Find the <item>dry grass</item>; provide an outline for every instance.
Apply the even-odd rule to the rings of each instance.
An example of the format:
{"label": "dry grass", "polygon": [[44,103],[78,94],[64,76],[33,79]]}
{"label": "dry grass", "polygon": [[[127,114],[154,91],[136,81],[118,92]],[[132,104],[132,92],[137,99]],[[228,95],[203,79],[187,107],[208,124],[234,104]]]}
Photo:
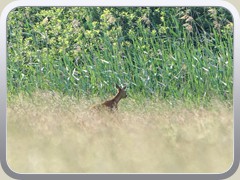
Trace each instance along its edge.
{"label": "dry grass", "polygon": [[140,105],[129,98],[120,102],[119,113],[113,113],[101,112],[93,113],[87,109],[94,101],[86,100],[77,101],[70,98],[63,99],[56,95],[52,96],[48,93],[35,94],[37,95],[31,101],[20,97],[13,103],[9,103],[7,110],[7,123],[8,127],[7,142],[7,158],[9,166],[16,172],[25,173],[144,173],[221,173],[226,171],[230,168],[233,158],[233,120],[232,109],[217,101],[213,102],[214,107],[209,109],[203,108],[187,108],[179,105],[173,108],[161,102],[149,102],[147,101]]}

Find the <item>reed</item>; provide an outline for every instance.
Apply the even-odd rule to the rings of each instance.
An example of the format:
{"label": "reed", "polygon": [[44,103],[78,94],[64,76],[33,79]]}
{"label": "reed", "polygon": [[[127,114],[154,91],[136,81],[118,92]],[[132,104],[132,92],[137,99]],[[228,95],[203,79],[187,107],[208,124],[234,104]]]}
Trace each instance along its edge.
{"label": "reed", "polygon": [[129,86],[128,95],[134,99],[151,98],[157,97],[169,100],[181,100],[186,102],[207,103],[213,98],[232,101],[233,73],[233,25],[230,13],[222,8],[105,8],[87,8],[83,7],[61,8],[32,8],[18,8],[9,13],[7,25],[8,29],[8,67],[7,71],[8,83],[8,98],[24,92],[28,96],[39,90],[46,90],[80,98],[85,97],[99,97],[103,100],[115,91],[112,85],[116,83],[121,84],[125,83]]}

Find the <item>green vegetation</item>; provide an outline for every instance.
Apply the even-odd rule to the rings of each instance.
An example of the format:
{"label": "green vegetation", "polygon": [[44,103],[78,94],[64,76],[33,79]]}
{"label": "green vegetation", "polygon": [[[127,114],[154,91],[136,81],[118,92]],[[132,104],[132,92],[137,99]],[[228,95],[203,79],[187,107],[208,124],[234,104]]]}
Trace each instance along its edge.
{"label": "green vegetation", "polygon": [[[43,173],[72,173],[122,173],[126,172],[135,173],[185,173],[221,173],[228,170],[233,160],[233,109],[232,105],[233,73],[233,26],[231,14],[222,8],[128,8],[72,7],[66,8],[32,7],[30,8],[16,8],[9,14],[7,23],[8,37],[7,85],[8,89],[7,126],[7,160],[10,167],[16,172]],[[128,85],[127,92],[129,97],[119,102],[119,111],[115,113],[101,112],[91,112],[88,107],[100,102],[116,92],[115,83]]]}
{"label": "green vegetation", "polygon": [[28,95],[39,90],[52,91],[79,98],[96,96],[104,98],[115,91],[114,87],[116,83],[128,85],[128,93],[133,99],[157,97],[169,100],[180,100],[197,103],[210,101],[212,97],[232,101],[233,71],[233,26],[231,14],[223,8],[112,8],[74,7],[68,8],[30,7],[28,8],[17,8],[9,14],[7,23],[8,31],[8,69],[7,73],[8,98],[23,92]]}

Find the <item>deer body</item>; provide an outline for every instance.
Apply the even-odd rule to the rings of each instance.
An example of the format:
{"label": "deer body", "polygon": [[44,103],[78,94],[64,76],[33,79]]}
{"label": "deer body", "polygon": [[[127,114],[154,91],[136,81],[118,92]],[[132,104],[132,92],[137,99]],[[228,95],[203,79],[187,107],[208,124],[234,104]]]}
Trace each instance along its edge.
{"label": "deer body", "polygon": [[98,110],[102,108],[106,108],[112,111],[113,110],[117,110],[118,108],[118,104],[120,100],[127,97],[126,90],[125,92],[126,86],[122,88],[120,88],[117,84],[116,87],[118,89],[118,93],[110,100],[108,100],[101,104],[93,106],[93,109],[98,109]]}

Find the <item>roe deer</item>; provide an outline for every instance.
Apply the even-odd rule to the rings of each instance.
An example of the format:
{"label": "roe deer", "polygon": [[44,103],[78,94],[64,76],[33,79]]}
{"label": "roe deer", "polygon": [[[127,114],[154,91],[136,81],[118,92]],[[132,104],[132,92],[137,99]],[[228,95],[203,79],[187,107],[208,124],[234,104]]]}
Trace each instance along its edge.
{"label": "roe deer", "polygon": [[119,109],[118,108],[118,104],[120,100],[127,97],[126,90],[125,92],[126,87],[125,85],[122,89],[119,85],[116,84],[116,88],[118,89],[118,93],[110,100],[108,100],[104,102],[101,104],[96,105],[91,108],[92,109],[96,109],[100,110],[101,108],[105,108],[112,111],[115,110]]}

